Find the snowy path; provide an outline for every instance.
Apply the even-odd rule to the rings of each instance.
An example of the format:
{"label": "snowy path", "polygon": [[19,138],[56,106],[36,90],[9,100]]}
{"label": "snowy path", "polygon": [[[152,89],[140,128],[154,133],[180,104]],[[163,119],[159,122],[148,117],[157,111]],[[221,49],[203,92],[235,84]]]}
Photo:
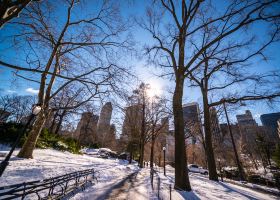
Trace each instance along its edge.
{"label": "snowy path", "polygon": [[[167,176],[163,176],[162,170],[158,174],[161,179],[160,199],[166,200],[170,200],[169,185],[172,184],[172,200],[185,200],[183,199],[192,200],[238,200],[275,200],[280,198],[278,197],[258,192],[248,188],[227,183],[217,182],[211,181],[205,176],[197,174],[190,174],[190,180],[193,191],[189,192],[180,192],[173,189],[174,183],[174,168],[168,168],[167,172]],[[76,195],[73,199],[78,200],[156,200],[157,188],[157,180],[156,175],[154,181],[155,185],[154,192],[151,188],[150,183],[150,171],[147,167],[134,172],[132,172],[115,181],[111,180],[111,184],[105,183],[97,184],[84,192]]]}
{"label": "snowy path", "polygon": [[95,200],[130,200],[130,199],[137,200],[151,199],[155,199],[157,198],[153,198],[153,195],[150,190],[151,190],[149,183],[149,170],[147,169],[141,169],[122,178],[117,180],[111,184],[104,187],[98,186],[98,183],[97,185],[87,189],[87,190],[82,193],[75,195],[72,199]]}

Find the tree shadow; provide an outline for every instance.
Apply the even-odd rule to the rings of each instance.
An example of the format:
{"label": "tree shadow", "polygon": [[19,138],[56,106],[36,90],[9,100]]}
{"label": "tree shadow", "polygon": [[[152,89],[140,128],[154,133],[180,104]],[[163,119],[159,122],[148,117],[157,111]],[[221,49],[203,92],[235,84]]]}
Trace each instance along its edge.
{"label": "tree shadow", "polygon": [[135,185],[133,185],[133,181],[136,177],[139,172],[139,170],[135,172],[127,176],[127,177],[123,179],[119,182],[115,184],[111,187],[110,187],[104,192],[100,195],[93,198],[95,199],[102,200],[109,199],[113,199],[111,198],[119,195],[119,194],[128,192],[128,190],[123,186],[128,183],[130,187],[127,189],[130,189],[132,187],[138,187]]}
{"label": "tree shadow", "polygon": [[242,192],[241,192],[237,189],[235,189],[231,187],[224,183],[220,182],[217,183],[222,186],[226,189],[227,189],[228,192],[235,192],[249,199],[254,200],[258,200],[258,198],[254,197],[254,196],[243,193],[246,191]]}

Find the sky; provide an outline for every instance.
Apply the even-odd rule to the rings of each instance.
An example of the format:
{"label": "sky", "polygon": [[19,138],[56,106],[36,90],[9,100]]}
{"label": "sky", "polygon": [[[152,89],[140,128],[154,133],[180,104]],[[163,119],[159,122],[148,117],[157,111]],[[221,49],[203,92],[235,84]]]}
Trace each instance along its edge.
{"label": "sky", "polygon": [[[166,94],[166,91],[172,91],[174,86],[174,82],[167,79],[160,78],[156,75],[160,74],[160,69],[152,66],[148,64],[146,58],[142,56],[140,52],[140,58],[135,56],[128,61],[128,65],[133,67],[133,70],[136,76],[138,76],[140,80],[150,84],[153,92],[159,95]],[[34,83],[21,79],[15,76],[13,71],[0,65],[0,95],[5,95],[9,94],[18,95],[36,95],[38,92],[38,85]],[[280,70],[280,58],[279,43],[271,46],[267,51],[270,57],[269,62],[260,62],[256,60],[254,61],[255,66],[251,69],[261,73],[271,70]],[[132,21],[134,17],[139,19],[139,18],[144,16],[146,7],[149,3],[149,0],[141,1],[123,1],[120,2],[121,8],[121,12],[124,18],[128,18]],[[235,115],[238,114],[244,113],[245,110],[250,109],[257,122],[260,124],[259,116],[265,113],[276,112],[280,112],[280,107],[276,105],[274,106],[270,106],[263,102],[260,103],[250,104],[229,114],[232,121],[236,121]],[[11,45],[0,40],[0,58],[8,62],[12,63],[13,60],[17,60],[20,62],[24,62],[24,58],[22,58],[20,53],[25,48],[16,50],[15,52],[13,48],[7,48]],[[141,52],[144,44],[151,43],[153,42],[153,38],[146,32],[138,26],[134,24],[134,26],[130,30],[137,44],[137,49]],[[183,103],[193,102],[196,101],[201,102],[201,96],[198,89],[188,88],[186,87],[184,91],[184,99]],[[15,31],[5,27],[0,30],[0,38],[6,36],[4,35]],[[95,9],[94,5],[92,1],[89,7],[83,8],[87,10]],[[223,5],[218,1],[213,1],[213,3],[222,9]],[[261,25],[255,27],[255,31],[262,31],[263,27]],[[23,74],[29,76],[28,72]]]}

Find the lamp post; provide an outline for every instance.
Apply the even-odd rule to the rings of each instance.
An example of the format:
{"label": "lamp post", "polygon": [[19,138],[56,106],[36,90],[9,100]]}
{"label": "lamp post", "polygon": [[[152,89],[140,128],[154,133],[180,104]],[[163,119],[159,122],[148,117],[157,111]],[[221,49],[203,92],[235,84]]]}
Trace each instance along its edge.
{"label": "lamp post", "polygon": [[31,123],[34,117],[40,113],[41,109],[42,108],[38,105],[34,105],[32,108],[32,113],[29,118],[28,121],[24,127],[23,131],[19,134],[10,151],[3,161],[1,162],[0,167],[0,178],[2,175],[9,163],[9,160],[13,152],[20,141],[21,138],[24,134]]}
{"label": "lamp post", "polygon": [[164,174],[166,177],[166,173],[165,162],[165,155],[166,147],[163,147],[163,151],[164,157],[163,155],[164,159]]}
{"label": "lamp post", "polygon": [[232,131],[229,120],[227,110],[226,111],[225,99],[222,99],[223,103],[223,105],[227,121],[227,124],[229,131],[232,143],[235,156],[236,162],[237,164],[240,177],[240,180],[243,181],[245,180],[243,170],[238,156],[237,151],[234,140],[233,136]]}

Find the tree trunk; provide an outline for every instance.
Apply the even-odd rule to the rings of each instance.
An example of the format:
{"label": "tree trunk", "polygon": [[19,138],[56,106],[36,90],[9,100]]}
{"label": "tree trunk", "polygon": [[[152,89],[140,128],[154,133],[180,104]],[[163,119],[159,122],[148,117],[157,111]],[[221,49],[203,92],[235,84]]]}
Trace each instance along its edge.
{"label": "tree trunk", "polygon": [[63,121],[63,119],[66,113],[66,110],[64,110],[62,114],[61,114],[59,118],[59,122],[56,127],[55,134],[58,134],[59,131]]}
{"label": "tree trunk", "polygon": [[235,143],[232,131],[230,125],[231,127],[228,116],[226,109],[225,103],[223,103],[223,106],[225,111],[228,127],[230,135],[233,148],[236,161],[237,167],[238,165],[239,175],[241,180],[245,180],[245,177],[243,168],[241,163],[239,159],[238,152],[237,154],[237,149]]}
{"label": "tree trunk", "polygon": [[140,162],[139,164],[140,168],[143,168],[144,156],[144,149],[145,141],[144,143],[145,139],[145,111],[146,107],[145,109],[146,104],[145,100],[145,96],[143,96],[142,103],[142,116],[141,129],[140,144]]}
{"label": "tree trunk", "polygon": [[154,150],[155,138],[153,134],[152,137],[151,145],[150,160],[150,168],[153,168],[154,158]]}
{"label": "tree trunk", "polygon": [[190,191],[191,187],[187,171],[187,161],[185,148],[184,129],[184,125],[183,112],[182,105],[183,89],[184,81],[183,72],[182,74],[178,74],[176,78],[176,85],[175,90],[173,96],[173,107],[175,135],[175,183],[174,188],[176,189]]}
{"label": "tree trunk", "polygon": [[203,101],[204,119],[204,124],[205,136],[206,154],[208,166],[209,174],[209,179],[211,180],[218,181],[218,177],[216,169],[216,165],[215,161],[213,148],[212,145],[212,141],[211,124],[210,113],[208,101],[208,96],[206,91],[202,91],[203,97]]}
{"label": "tree trunk", "polygon": [[145,167],[143,166],[144,160],[144,142],[142,139],[141,143],[140,154],[140,163],[139,164],[140,168],[141,168]]}
{"label": "tree trunk", "polygon": [[129,160],[129,164],[133,163],[132,162],[133,152],[131,147],[130,149],[130,155]]}
{"label": "tree trunk", "polygon": [[18,157],[23,158],[33,158],[33,151],[36,145],[36,143],[38,139],[42,129],[45,123],[46,117],[44,112],[42,110],[38,115],[34,125],[27,138],[25,142],[18,155]]}
{"label": "tree trunk", "polygon": [[52,122],[51,126],[49,131],[52,133],[54,132],[54,128],[56,120],[56,119],[58,116],[58,111],[57,111],[54,116]]}

